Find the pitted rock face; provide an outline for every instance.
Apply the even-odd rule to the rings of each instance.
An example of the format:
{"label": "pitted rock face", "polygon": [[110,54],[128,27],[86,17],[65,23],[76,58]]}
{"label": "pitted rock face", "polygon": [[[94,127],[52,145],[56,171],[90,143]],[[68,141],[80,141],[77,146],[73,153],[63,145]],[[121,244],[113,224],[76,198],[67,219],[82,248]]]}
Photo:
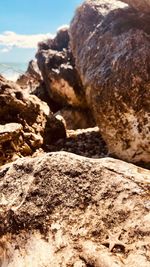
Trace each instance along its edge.
{"label": "pitted rock face", "polygon": [[149,13],[150,13],[150,0],[121,0],[121,1],[126,3],[133,7],[134,8],[142,12]]}
{"label": "pitted rock face", "polygon": [[[1,266],[12,267],[17,266],[22,267],[26,266],[33,267],[57,267],[64,266],[85,267],[89,266],[98,267],[139,267],[139,261],[141,267],[150,267],[150,246],[149,241],[150,231],[149,227],[150,223],[150,204],[148,191],[150,187],[150,171],[146,170],[125,162],[111,158],[95,159],[91,159],[64,152],[56,152],[58,153],[44,154],[37,157],[20,159],[13,163],[8,164],[0,168],[0,254]],[[83,264],[79,261],[83,259]]]}
{"label": "pitted rock face", "polygon": [[[86,87],[86,98],[94,113],[95,118],[99,127],[101,133],[109,148],[109,151],[118,157],[128,161],[137,162],[143,161],[150,162],[150,150],[149,146],[150,142],[150,47],[150,16],[146,14],[144,16],[120,2],[101,0],[103,1],[87,1],[78,9],[70,27],[71,45],[74,56],[76,60],[76,65],[84,86]],[[90,27],[88,21],[92,22]],[[82,27],[82,33],[79,32]]]}

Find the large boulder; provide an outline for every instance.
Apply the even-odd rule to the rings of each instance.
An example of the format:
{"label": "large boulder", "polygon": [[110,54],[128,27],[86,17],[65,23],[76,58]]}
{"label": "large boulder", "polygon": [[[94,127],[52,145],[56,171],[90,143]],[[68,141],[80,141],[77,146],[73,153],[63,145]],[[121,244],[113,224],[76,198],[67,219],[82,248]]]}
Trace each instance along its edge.
{"label": "large boulder", "polygon": [[47,145],[51,144],[61,138],[65,137],[65,129],[63,123],[59,120],[57,120],[51,112],[47,104],[38,99],[36,96],[25,94],[14,82],[9,82],[2,77],[0,77],[0,152],[0,162],[4,162],[8,160],[12,159],[14,153],[20,156],[30,155],[37,150],[35,149],[41,148],[46,149]]}
{"label": "large boulder", "polygon": [[150,13],[150,0],[122,0],[120,1],[124,2],[128,4],[134,8],[141,12],[148,13]]}
{"label": "large boulder", "polygon": [[69,45],[69,41],[68,28],[61,28],[54,39],[50,39],[46,41],[39,44],[39,49],[36,56],[39,68],[40,68],[46,87],[48,93],[50,98],[52,99],[62,107],[68,105],[75,107],[80,107],[84,108],[86,105],[84,94],[81,81],[75,67],[74,59],[71,52]]}
{"label": "large boulder", "polygon": [[86,98],[90,107],[93,109],[94,115],[102,135],[108,146],[110,152],[120,158],[132,162],[150,162],[150,105],[150,18],[149,14],[142,15],[122,2],[112,0],[110,1],[105,0],[93,1],[87,0],[82,6],[77,9],[75,16],[71,24],[70,30],[71,46],[77,69],[85,89]]}
{"label": "large boulder", "polygon": [[0,167],[0,256],[1,266],[10,267],[22,267],[26,266],[43,267],[57,267],[64,266],[85,267],[89,266],[98,267],[121,267],[125,266],[132,267],[150,267],[150,204],[148,191],[150,188],[150,171],[135,166],[121,161],[109,158],[94,160],[63,152],[57,153],[45,154],[39,157],[20,159],[13,163]]}

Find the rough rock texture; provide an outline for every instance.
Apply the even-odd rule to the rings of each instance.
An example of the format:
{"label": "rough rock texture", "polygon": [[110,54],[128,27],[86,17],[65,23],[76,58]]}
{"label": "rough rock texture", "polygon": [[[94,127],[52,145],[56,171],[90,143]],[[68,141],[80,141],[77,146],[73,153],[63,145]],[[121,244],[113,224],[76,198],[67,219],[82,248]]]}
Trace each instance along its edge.
{"label": "rough rock texture", "polygon": [[0,168],[0,232],[1,236],[0,247],[1,266],[17,267],[32,266],[36,267],[65,266],[85,267],[89,266],[96,267],[121,267],[125,266],[132,267],[150,267],[150,203],[149,199],[150,181],[150,171],[135,166],[121,161],[109,158],[94,160],[63,152],[59,153],[44,154],[40,157],[19,159],[14,163],[8,164]]}
{"label": "rough rock texture", "polygon": [[[35,96],[30,96],[26,94],[13,82],[9,82],[2,77],[0,77],[0,143],[1,149],[4,153],[1,153],[0,161],[7,159],[7,153],[10,149],[11,146],[15,152],[19,156],[32,154],[36,149],[41,147],[44,148],[49,144],[61,138],[65,137],[65,129],[63,123],[55,118],[52,114],[47,104],[41,101]],[[8,154],[8,159],[12,157],[11,152],[9,156]]]}
{"label": "rough rock texture", "polygon": [[23,127],[21,124],[15,123],[7,123],[9,124],[1,125],[0,126],[0,165],[2,165],[9,161],[12,161],[18,158],[19,156],[23,155],[27,155],[31,153],[31,151],[27,145],[25,144],[23,136]]}
{"label": "rough rock texture", "polygon": [[78,9],[70,27],[71,45],[74,56],[76,60],[76,67],[82,80],[83,84],[86,88],[86,97],[89,104],[93,109],[95,118],[100,129],[101,133],[109,148],[109,151],[122,159],[133,162],[150,162],[150,115],[150,26],[150,17],[148,14],[142,15],[133,9],[118,1],[110,1],[104,0],[98,1],[87,1]]}
{"label": "rough rock texture", "polygon": [[81,81],[77,72],[75,68],[74,59],[72,55],[71,51],[69,47],[69,41],[68,28],[62,28],[57,34],[55,38],[46,41],[39,44],[39,49],[36,56],[37,58],[38,65],[42,73],[43,78],[46,85],[47,90],[51,98],[57,103],[61,106],[70,105],[76,107],[82,107],[86,106],[86,103],[83,90]]}
{"label": "rough rock texture", "polygon": [[150,13],[150,0],[121,0],[121,1],[126,3],[133,7],[134,8],[142,12],[146,13]]}

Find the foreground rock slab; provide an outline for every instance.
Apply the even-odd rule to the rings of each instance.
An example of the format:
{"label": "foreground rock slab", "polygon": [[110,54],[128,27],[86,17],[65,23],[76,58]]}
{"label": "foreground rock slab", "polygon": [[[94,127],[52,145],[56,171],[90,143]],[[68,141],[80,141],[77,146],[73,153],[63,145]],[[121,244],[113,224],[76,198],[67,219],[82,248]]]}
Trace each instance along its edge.
{"label": "foreground rock slab", "polygon": [[39,157],[20,159],[13,163],[0,167],[0,248],[1,266],[17,267],[32,266],[36,267],[65,266],[86,267],[84,266],[103,267],[121,267],[125,266],[132,267],[150,267],[150,200],[149,196],[150,188],[150,171],[135,166],[121,161],[110,158],[105,158],[97,160],[90,159],[65,152],[44,154]]}
{"label": "foreground rock slab", "polygon": [[[150,125],[150,71],[149,73],[150,65],[150,18],[149,14],[140,15],[141,13],[119,1],[105,0],[95,1],[85,1],[82,6],[77,9],[76,14],[71,24],[70,31],[71,44],[73,55],[75,58],[76,67],[82,80],[83,85],[86,89],[86,99],[93,110],[94,116],[103,138],[107,144],[110,152],[127,161],[134,162],[150,162],[150,137],[149,133]],[[143,4],[145,1],[141,1]]]}

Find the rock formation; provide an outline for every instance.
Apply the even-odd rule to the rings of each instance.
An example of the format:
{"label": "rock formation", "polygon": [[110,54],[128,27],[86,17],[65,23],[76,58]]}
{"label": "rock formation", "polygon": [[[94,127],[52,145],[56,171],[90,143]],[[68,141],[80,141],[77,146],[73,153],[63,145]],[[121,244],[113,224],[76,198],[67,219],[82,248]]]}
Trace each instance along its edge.
{"label": "rock formation", "polygon": [[33,90],[32,87],[35,86],[33,87],[37,86],[37,83],[41,82],[42,78],[41,74],[36,61],[32,60],[31,60],[28,65],[27,71],[22,75],[18,78],[17,83],[18,84],[24,88],[24,87],[27,88],[28,86],[31,91]]}
{"label": "rock formation", "polygon": [[120,1],[124,2],[128,4],[134,8],[141,12],[148,13],[150,13],[150,0],[122,0]]}
{"label": "rock formation", "polygon": [[20,156],[31,155],[37,149],[43,147],[45,150],[47,145],[52,143],[60,138],[65,137],[65,129],[63,123],[59,120],[57,120],[51,112],[47,104],[38,99],[36,96],[25,94],[15,83],[6,81],[4,78],[0,77],[0,142],[0,163],[11,160],[15,156]]}
{"label": "rock formation", "polygon": [[[85,98],[84,91],[80,78],[76,70],[74,60],[72,53],[70,49],[69,41],[68,28],[61,28],[54,39],[49,39],[44,42],[39,43],[39,49],[36,55],[38,64],[41,71],[44,83],[42,89],[42,86],[37,90],[33,92],[35,94],[43,100],[47,102],[50,107],[52,111],[62,114],[66,122],[66,125],[69,129],[86,128],[95,126],[95,121],[91,112],[87,105]],[[41,96],[42,91],[46,97]]]}
{"label": "rock formation", "polygon": [[138,12],[122,3],[118,1],[109,1],[105,0],[97,1],[93,1],[87,0],[82,6],[78,8],[71,24],[70,30],[71,46],[76,66],[86,92],[86,98],[89,105],[93,110],[95,118],[101,133],[108,146],[110,152],[122,159],[133,162],[150,162],[150,137],[149,133],[150,129],[150,70],[150,18],[149,14],[142,15],[142,13]]}
{"label": "rock formation", "polygon": [[28,65],[26,72],[18,78],[17,83],[21,88],[29,94],[31,94],[35,95],[40,99],[48,104],[51,110],[53,111],[57,110],[56,105],[52,99],[51,100],[47,92],[45,82],[44,82],[40,71],[37,64],[37,61],[33,60],[31,60]]}
{"label": "rock formation", "polygon": [[17,266],[21,267],[25,266],[44,267],[75,266],[82,267],[92,266],[95,267],[121,267],[125,266],[132,267],[150,267],[150,231],[149,227],[150,219],[150,206],[148,190],[150,189],[150,171],[135,166],[121,161],[109,158],[94,160],[63,152],[58,153],[44,154],[41,157],[20,159],[14,163],[8,164],[0,168],[0,192],[1,196],[0,203],[0,236],[1,234],[0,244],[1,266]]}
{"label": "rock formation", "polygon": [[72,54],[69,47],[69,41],[68,28],[64,28],[59,31],[54,39],[49,40],[44,43],[40,43],[38,52],[36,56],[37,57],[37,61],[47,88],[47,90],[51,98],[60,105],[62,106],[66,105],[70,105],[76,107],[82,107],[86,105],[86,104],[82,88],[82,84],[75,68],[74,61]]}

